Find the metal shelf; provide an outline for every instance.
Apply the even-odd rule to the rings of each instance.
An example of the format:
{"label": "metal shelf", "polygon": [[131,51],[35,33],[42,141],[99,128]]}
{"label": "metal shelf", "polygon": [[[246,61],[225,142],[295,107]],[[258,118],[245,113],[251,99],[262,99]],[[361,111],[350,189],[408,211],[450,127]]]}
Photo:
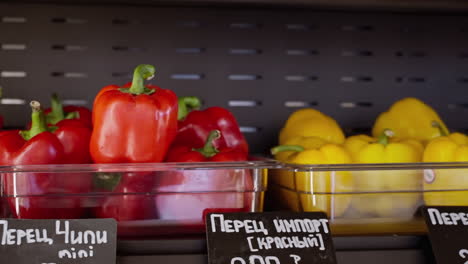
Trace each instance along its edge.
{"label": "metal shelf", "polygon": [[20,127],[29,119],[29,108],[24,106],[32,99],[48,103],[51,92],[58,92],[62,98],[72,102],[80,102],[90,107],[98,90],[107,84],[121,84],[129,82],[132,68],[142,62],[156,65],[157,73],[153,83],[173,90],[180,96],[197,95],[204,101],[206,107],[216,105],[229,108],[233,112],[246,135],[253,153],[268,153],[270,147],[276,144],[278,131],[291,112],[303,107],[314,107],[336,119],[348,135],[369,132],[378,113],[388,108],[391,103],[405,96],[416,96],[434,107],[453,131],[467,132],[468,97],[466,92],[468,57],[468,16],[461,15],[372,12],[319,11],[309,8],[299,10],[258,8],[254,9],[217,8],[117,6],[26,4],[0,4],[0,83],[4,93],[0,112],[4,113],[6,127]]}
{"label": "metal shelf", "polygon": [[[334,237],[334,243],[339,264],[350,264],[354,263],[367,264],[375,263],[377,259],[379,264],[389,264],[393,263],[406,264],[414,264],[433,263],[433,259],[432,254],[429,248],[429,244],[425,236],[398,236],[376,236]],[[129,240],[119,242],[118,247],[119,256],[118,260],[118,264],[175,263],[200,264],[207,262],[206,249],[206,243],[204,239],[200,237],[196,238],[189,238],[150,240],[131,241]]]}
{"label": "metal shelf", "polygon": [[468,11],[468,2],[460,0],[132,0],[44,0],[22,0],[18,1],[14,0],[0,0],[0,2],[13,3],[36,3],[71,4],[114,5],[136,5],[181,6],[214,6],[237,7],[241,6],[246,7],[310,7],[324,9],[361,9],[407,11],[453,11],[457,12],[464,11]]}
{"label": "metal shelf", "polygon": [[[403,96],[417,96],[436,107],[450,126],[460,131],[467,131],[466,120],[467,113],[468,21],[467,16],[447,12],[468,12],[468,1],[454,0],[226,0],[38,0],[34,1],[0,0],[0,82],[9,103],[0,106],[0,111],[13,118],[6,120],[8,126],[13,127],[25,124],[30,111],[23,105],[33,98],[47,101],[50,93],[60,87],[65,99],[80,101],[89,106],[98,90],[106,84],[127,82],[131,68],[138,63],[156,63],[159,69],[157,80],[162,87],[168,87],[183,95],[200,95],[208,105],[228,106],[248,132],[247,136],[254,152],[263,153],[276,143],[277,131],[288,115],[299,107],[312,106],[335,117],[350,134],[368,130],[377,113],[387,108],[390,103]],[[375,237],[338,237],[334,238],[339,263],[419,264],[434,262],[425,236],[379,236]],[[204,237],[174,239],[119,241],[119,264],[151,263],[206,263],[206,247]]]}

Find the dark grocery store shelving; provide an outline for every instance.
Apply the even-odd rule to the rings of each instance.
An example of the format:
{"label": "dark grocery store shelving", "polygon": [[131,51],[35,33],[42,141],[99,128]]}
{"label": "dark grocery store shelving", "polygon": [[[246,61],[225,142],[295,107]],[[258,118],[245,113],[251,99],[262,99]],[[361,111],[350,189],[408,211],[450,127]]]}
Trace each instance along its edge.
{"label": "dark grocery store shelving", "polygon": [[252,6],[273,7],[277,6],[300,7],[331,8],[336,8],[341,9],[345,8],[366,9],[382,9],[421,11],[468,11],[468,2],[461,0],[132,0],[41,0],[0,0],[0,2],[15,3],[21,2],[24,3],[43,3],[66,4],[90,4],[94,5],[99,4],[122,5],[146,5],[185,6],[225,6],[229,7],[238,6]]}
{"label": "dark grocery store shelving", "polygon": [[[133,66],[142,62],[156,64],[157,73],[153,83],[173,90],[180,95],[199,95],[207,106],[217,105],[229,108],[236,116],[250,144],[252,153],[268,153],[269,148],[277,143],[277,133],[289,114],[301,107],[314,107],[337,119],[348,135],[368,132],[378,113],[403,96],[415,96],[432,105],[454,131],[468,132],[468,127],[463,117],[468,113],[468,99],[466,95],[468,58],[468,16],[462,14],[373,12],[369,11],[317,10],[313,8],[285,9],[195,7],[96,5],[11,4],[0,1],[0,81],[4,94],[0,110],[6,118],[6,127],[18,127],[27,122],[29,109],[23,105],[32,99],[48,102],[50,93],[57,92],[70,103],[90,106],[97,91],[107,84],[128,83]],[[56,1],[62,3],[78,3],[74,1]]]}
{"label": "dark grocery store shelving", "polygon": [[[5,90],[0,112],[5,115],[7,127],[17,127],[26,123],[29,113],[27,102],[33,98],[46,102],[51,91],[59,92],[68,102],[91,106],[92,98],[102,86],[112,83],[126,83],[133,65],[143,62],[157,64],[158,72],[155,80],[163,87],[169,87],[182,95],[200,95],[207,106],[220,105],[228,108],[236,115],[248,139],[254,153],[265,153],[274,144],[280,127],[289,114],[300,107],[312,106],[336,118],[349,134],[368,132],[376,115],[402,96],[417,96],[435,107],[449,126],[459,131],[468,131],[466,116],[468,112],[468,73],[468,1],[452,0],[171,0],[0,0],[0,84]],[[339,263],[419,264],[434,263],[426,236],[396,236],[336,237],[335,244]],[[206,264],[206,246],[203,237],[149,240],[119,240],[119,264],[173,263]]]}
{"label": "dark grocery store shelving", "polygon": [[[428,249],[429,245],[426,236],[393,236],[334,237],[334,243],[339,264],[372,264],[377,262],[380,264],[429,264],[433,263],[433,257],[431,251]],[[118,264],[173,263],[202,264],[207,263],[206,254],[206,246],[204,238],[190,238],[186,239],[171,239],[132,241],[120,241],[118,248],[119,253]]]}

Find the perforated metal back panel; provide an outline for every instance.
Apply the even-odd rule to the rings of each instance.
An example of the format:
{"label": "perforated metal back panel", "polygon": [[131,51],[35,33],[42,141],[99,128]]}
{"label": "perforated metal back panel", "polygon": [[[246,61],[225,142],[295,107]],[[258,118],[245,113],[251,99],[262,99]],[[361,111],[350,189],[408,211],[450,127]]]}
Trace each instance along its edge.
{"label": "perforated metal back panel", "polygon": [[253,152],[263,153],[276,143],[277,133],[289,114],[300,107],[312,106],[336,118],[349,134],[364,131],[371,127],[376,116],[394,101],[405,96],[416,96],[434,106],[453,129],[464,130],[468,125],[468,17],[461,15],[445,15],[350,12],[323,12],[311,10],[267,10],[149,7],[26,5],[0,4],[0,84],[5,90],[0,110],[6,117],[6,126],[15,127],[25,124],[29,116],[28,102],[34,98],[46,103],[54,90],[70,103],[83,103],[91,107],[93,98],[100,88],[108,84],[122,84],[128,81],[133,67],[141,63],[155,64],[158,71],[153,83],[176,91],[178,95],[196,95],[201,97],[207,106],[218,105],[228,107],[233,111],[251,143]]}

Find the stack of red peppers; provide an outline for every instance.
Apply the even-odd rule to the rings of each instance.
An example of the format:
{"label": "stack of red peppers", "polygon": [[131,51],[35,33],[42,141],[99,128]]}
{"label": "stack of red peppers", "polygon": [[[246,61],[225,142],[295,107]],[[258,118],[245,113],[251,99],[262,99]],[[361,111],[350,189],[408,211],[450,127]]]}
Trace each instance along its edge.
{"label": "stack of red peppers", "polygon": [[[104,87],[95,98],[92,113],[84,107],[62,106],[56,95],[53,96],[51,108],[43,110],[37,101],[31,102],[32,120],[28,130],[20,131],[16,130],[0,132],[0,165],[27,165],[105,163],[192,162],[221,162],[244,161],[248,159],[248,145],[234,117],[227,109],[215,106],[200,111],[201,101],[195,97],[178,98],[173,91],[143,83],[154,76],[155,70],[152,65],[140,65],[135,69],[132,82],[122,86],[112,85]],[[248,200],[243,193],[239,194],[235,191],[248,189],[253,185],[247,171],[188,171],[152,172],[134,172],[114,174],[76,173],[23,173],[3,175],[8,203],[12,214],[19,218],[78,218],[88,216],[111,217],[121,221],[159,218],[166,219],[201,219],[202,212],[208,210],[242,210],[248,206]],[[81,197],[92,191],[111,192],[118,195],[107,195],[95,202],[91,208],[83,203],[90,203]],[[203,196],[194,192],[209,192]]]}
{"label": "stack of red peppers", "polygon": [[[0,156],[0,165],[27,165],[88,163],[91,161],[88,146],[91,135],[91,129],[79,120],[67,119],[60,120],[53,125],[46,124],[46,116],[38,101],[31,101],[32,121],[29,130],[20,131],[16,130],[4,131],[0,133],[0,148],[3,152]],[[5,188],[4,192],[9,197],[8,202],[13,215],[19,218],[80,218],[84,212],[81,199],[77,196],[63,197],[65,196],[53,197],[57,192],[69,194],[86,194],[92,190],[92,178],[90,174],[68,175],[64,173],[10,173],[4,175]]]}

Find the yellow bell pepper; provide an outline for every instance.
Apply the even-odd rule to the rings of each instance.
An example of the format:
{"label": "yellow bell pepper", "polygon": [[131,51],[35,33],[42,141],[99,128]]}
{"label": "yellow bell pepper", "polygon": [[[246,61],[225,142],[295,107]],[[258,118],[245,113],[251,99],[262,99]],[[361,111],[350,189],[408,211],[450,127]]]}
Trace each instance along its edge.
{"label": "yellow bell pepper", "polygon": [[318,137],[332,143],[341,144],[344,142],[344,133],[336,121],[332,118],[324,114],[317,110],[309,108],[301,109],[292,113],[286,122],[285,125],[280,132],[279,139],[279,144],[284,145],[287,139],[297,136],[310,137]]}
{"label": "yellow bell pepper", "polygon": [[[362,163],[357,160],[358,156],[361,151],[361,149],[372,143],[377,143],[378,139],[372,137],[364,134],[360,134],[362,135],[358,135],[347,137],[343,145],[345,148],[351,155],[353,162]],[[419,152],[422,153],[424,149],[424,147],[422,143],[416,140],[412,139],[408,139],[402,140],[393,138],[389,138],[389,142],[402,143],[409,144],[418,149]],[[382,162],[377,162],[380,163]]]}
{"label": "yellow bell pepper", "polygon": [[[285,141],[283,145],[298,145],[304,148],[305,149],[317,149],[326,144],[327,142],[323,139],[316,137],[293,136]],[[294,151],[290,151],[284,150],[285,151],[280,151],[275,154],[275,159],[283,162],[287,162],[289,156],[290,156],[295,153]]]}
{"label": "yellow bell pepper", "polygon": [[343,145],[344,147],[350,154],[354,162],[355,162],[359,152],[363,147],[371,143],[376,142],[376,139],[367,135],[361,134],[362,135],[358,135],[347,137]]}
{"label": "yellow bell pepper", "polygon": [[[351,199],[350,193],[353,189],[353,180],[351,174],[345,171],[325,171],[303,170],[305,171],[282,170],[284,174],[277,174],[271,180],[279,185],[297,193],[295,196],[283,191],[283,199],[298,199],[296,202],[301,205],[292,208],[297,210],[310,211],[324,211],[331,217],[339,217],[343,215],[349,206]],[[321,139],[310,137],[306,137],[297,145],[282,145],[272,149],[272,153],[277,157],[282,151],[289,154],[285,156],[280,156],[282,161],[286,163],[309,165],[310,164],[344,164],[351,163],[351,158],[344,148],[338,145],[326,142]],[[288,200],[289,204],[295,203]]]}
{"label": "yellow bell pepper", "polygon": [[[424,180],[424,200],[427,205],[450,206],[468,206],[468,191],[455,191],[458,190],[468,190],[468,169],[436,169],[434,170],[426,170]],[[468,136],[460,133],[454,133],[448,134],[448,131],[440,129],[443,136],[431,140],[426,147],[423,157],[423,162],[468,162]]]}
{"label": "yellow bell pepper", "polygon": [[[369,170],[367,171],[357,171],[353,172],[356,192],[363,192],[366,194],[355,195],[353,202],[353,207],[363,215],[382,217],[402,217],[405,215],[411,217],[416,209],[420,202],[420,197],[422,172],[413,170]],[[421,162],[422,157],[423,147],[421,143],[415,140],[389,140],[394,134],[389,130],[385,130],[380,137],[371,141],[366,137],[359,143],[361,147],[353,150],[355,152],[354,161],[357,163],[408,163]]]}
{"label": "yellow bell pepper", "polygon": [[384,129],[391,129],[397,138],[412,138],[424,142],[436,137],[440,136],[439,130],[431,125],[431,122],[435,121],[439,123],[443,128],[447,129],[445,125],[436,112],[428,105],[418,99],[409,97],[402,99],[393,104],[388,111],[379,115],[372,130],[372,135],[376,137],[383,133]]}

